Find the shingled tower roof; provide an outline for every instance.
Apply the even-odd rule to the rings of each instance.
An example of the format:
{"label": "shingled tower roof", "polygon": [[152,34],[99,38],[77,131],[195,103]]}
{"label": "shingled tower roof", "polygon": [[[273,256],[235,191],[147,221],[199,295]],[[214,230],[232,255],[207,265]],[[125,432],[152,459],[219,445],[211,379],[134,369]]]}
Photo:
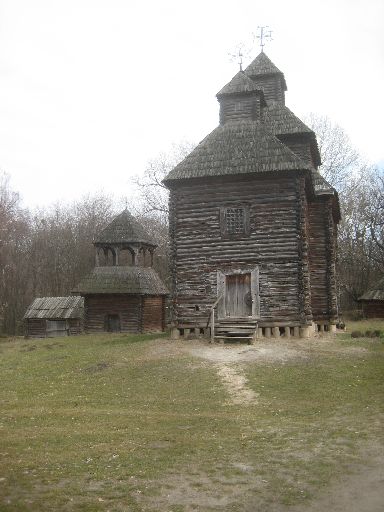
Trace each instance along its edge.
{"label": "shingled tower roof", "polygon": [[122,213],[115,217],[110,224],[106,226],[95,240],[94,244],[103,244],[136,243],[155,246],[151,239],[139,222],[125,209]]}
{"label": "shingled tower roof", "polygon": [[287,90],[287,88],[285,80],[284,75],[275,65],[264,52],[261,52],[249,65],[245,70],[245,74],[250,77],[253,77],[265,75],[274,75],[276,74],[281,75],[284,83],[284,90]]}
{"label": "shingled tower roof", "polygon": [[225,95],[246,93],[250,92],[259,91],[262,89],[256,85],[254,81],[253,81],[246,75],[244,71],[239,71],[231,80],[228,84],[227,84],[218,92],[216,96],[218,97]]}
{"label": "shingled tower roof", "polygon": [[272,102],[263,112],[263,122],[267,125],[269,130],[275,135],[297,134],[308,133],[315,133],[296,116],[293,113],[289,108],[276,102]]}

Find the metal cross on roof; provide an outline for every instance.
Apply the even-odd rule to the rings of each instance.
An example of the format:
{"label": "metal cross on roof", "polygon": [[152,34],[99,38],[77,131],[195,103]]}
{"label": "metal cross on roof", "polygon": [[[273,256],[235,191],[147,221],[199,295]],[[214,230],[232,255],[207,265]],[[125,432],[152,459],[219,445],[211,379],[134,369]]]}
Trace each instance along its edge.
{"label": "metal cross on roof", "polygon": [[269,29],[269,26],[257,26],[258,34],[257,36],[256,34],[256,38],[260,40],[261,51],[263,52],[263,48],[266,40],[270,41],[273,40],[272,37],[272,30],[266,30]]}
{"label": "metal cross on roof", "polygon": [[233,52],[229,52],[228,54],[230,58],[231,62],[237,61],[239,65],[241,71],[243,70],[242,66],[243,62],[244,52],[247,53],[246,49],[244,50],[244,44],[242,43],[237,45]]}
{"label": "metal cross on roof", "polygon": [[238,53],[238,57],[239,61],[238,61],[240,69],[240,71],[242,71],[243,57],[242,51],[241,48],[239,48]]}

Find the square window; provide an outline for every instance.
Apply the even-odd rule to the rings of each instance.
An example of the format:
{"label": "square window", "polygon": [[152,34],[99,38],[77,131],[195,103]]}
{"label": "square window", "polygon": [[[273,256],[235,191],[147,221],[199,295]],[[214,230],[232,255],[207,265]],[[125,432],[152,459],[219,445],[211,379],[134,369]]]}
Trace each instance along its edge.
{"label": "square window", "polygon": [[226,208],[226,230],[228,234],[241,234],[245,232],[244,213],[244,208]]}
{"label": "square window", "polygon": [[227,207],[221,209],[221,227],[222,235],[233,236],[244,235],[248,235],[249,233],[248,209],[243,207]]}

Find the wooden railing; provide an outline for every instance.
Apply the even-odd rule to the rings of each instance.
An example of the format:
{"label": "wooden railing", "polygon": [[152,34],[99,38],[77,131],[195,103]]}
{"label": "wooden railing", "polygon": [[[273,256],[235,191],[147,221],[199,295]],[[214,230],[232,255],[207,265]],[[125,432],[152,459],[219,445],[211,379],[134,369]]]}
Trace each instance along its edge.
{"label": "wooden railing", "polygon": [[207,328],[208,328],[210,321],[211,323],[211,343],[215,342],[214,341],[215,318],[215,309],[218,304],[222,298],[224,296],[220,295],[213,305],[211,306],[209,316],[208,315]]}

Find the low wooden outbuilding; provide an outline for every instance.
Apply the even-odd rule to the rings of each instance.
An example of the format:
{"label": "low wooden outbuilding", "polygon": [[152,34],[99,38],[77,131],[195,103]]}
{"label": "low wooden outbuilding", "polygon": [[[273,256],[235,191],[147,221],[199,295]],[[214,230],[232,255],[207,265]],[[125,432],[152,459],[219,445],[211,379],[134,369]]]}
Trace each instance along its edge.
{"label": "low wooden outbuilding", "polygon": [[130,332],[134,333],[164,331],[165,325],[165,302],[168,291],[153,267],[153,256],[156,246],[142,227],[128,211],[124,209],[101,233],[94,243],[96,251],[96,265],[92,272],[83,278],[73,292],[83,296],[85,307],[85,329],[87,333],[108,332]]}
{"label": "low wooden outbuilding", "polygon": [[67,297],[48,297],[36,298],[28,308],[23,318],[25,326],[25,336],[28,338],[38,338],[76,335],[81,333],[83,329],[83,324],[84,302],[82,297],[74,296]]}
{"label": "low wooden outbuilding", "polygon": [[384,278],[382,278],[369,290],[358,299],[361,306],[364,317],[369,318],[384,318]]}

